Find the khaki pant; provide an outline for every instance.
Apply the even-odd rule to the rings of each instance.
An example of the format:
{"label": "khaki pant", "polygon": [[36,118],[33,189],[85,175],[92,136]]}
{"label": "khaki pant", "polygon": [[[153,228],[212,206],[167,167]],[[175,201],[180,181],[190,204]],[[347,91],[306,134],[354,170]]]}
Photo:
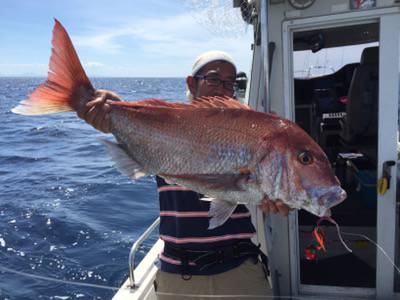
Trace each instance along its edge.
{"label": "khaki pant", "polygon": [[[254,299],[271,298],[272,292],[268,282],[265,277],[262,265],[259,261],[256,265],[252,259],[248,259],[238,267],[220,274],[204,276],[201,275],[193,276],[188,280],[182,279],[181,275],[159,271],[156,276],[155,285],[158,300],[187,299]],[[211,294],[212,297],[206,296]]]}

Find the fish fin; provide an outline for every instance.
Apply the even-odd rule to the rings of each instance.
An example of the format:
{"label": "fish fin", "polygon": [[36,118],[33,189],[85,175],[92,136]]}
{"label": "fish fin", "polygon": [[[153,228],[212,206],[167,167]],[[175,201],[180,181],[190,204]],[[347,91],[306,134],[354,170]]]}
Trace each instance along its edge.
{"label": "fish fin", "polygon": [[186,109],[191,108],[191,104],[190,103],[170,102],[165,100],[153,98],[148,98],[150,99],[145,99],[133,102],[129,102],[129,103],[133,103],[137,105],[145,106],[162,107],[171,108],[182,109]]}
{"label": "fish fin", "polygon": [[218,96],[213,96],[209,97],[203,97],[195,98],[191,103],[194,107],[203,108],[208,108],[212,107],[221,108],[230,108],[241,109],[252,110],[249,106],[244,104],[233,98],[225,96],[224,97]]}
{"label": "fish fin", "polygon": [[252,110],[249,106],[241,103],[237,100],[229,97],[224,97],[214,96],[212,97],[202,97],[194,99],[191,103],[186,103],[168,102],[163,100],[157,99],[148,99],[132,102],[113,102],[113,106],[124,107],[128,108],[137,109],[143,107],[159,107],[177,109],[185,109],[187,110],[201,108],[220,108],[241,109]]}
{"label": "fish fin", "polygon": [[210,203],[209,215],[211,218],[209,221],[209,225],[208,229],[210,230],[215,228],[225,223],[232,214],[237,206],[237,204],[225,200],[215,199]]}
{"label": "fish fin", "polygon": [[136,109],[137,109],[145,107],[170,108],[187,109],[191,109],[191,105],[186,103],[178,103],[168,102],[164,100],[150,98],[152,99],[146,99],[137,101],[129,102],[122,102],[120,101],[112,102],[112,106]]}
{"label": "fish fin", "polygon": [[123,174],[134,179],[138,179],[147,175],[143,170],[139,163],[138,163],[129,156],[121,145],[104,139],[100,139],[101,142],[107,146],[107,149],[112,158],[115,163],[115,167]]}
{"label": "fish fin", "polygon": [[243,183],[247,183],[251,175],[247,174],[204,174],[182,175],[159,174],[159,176],[168,178],[173,181],[178,179],[180,185],[185,185],[185,181],[189,185],[200,185],[209,189],[225,190],[238,191],[243,191]]}
{"label": "fish fin", "polygon": [[48,77],[45,83],[41,84],[26,100],[21,101],[19,105],[11,110],[14,113],[25,115],[37,115],[76,110],[79,106],[84,104],[93,98],[95,91],[82,66],[72,43],[66,31],[59,21],[55,19],[55,24],[53,29],[52,50],[49,65]]}

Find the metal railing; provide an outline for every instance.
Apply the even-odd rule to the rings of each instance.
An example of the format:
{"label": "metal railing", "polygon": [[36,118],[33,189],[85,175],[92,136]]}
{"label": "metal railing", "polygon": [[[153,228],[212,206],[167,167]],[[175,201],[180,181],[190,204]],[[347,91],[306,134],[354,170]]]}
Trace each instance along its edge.
{"label": "metal railing", "polygon": [[134,276],[135,260],[136,253],[139,247],[149,236],[159,224],[160,222],[160,217],[158,217],[146,230],[135,242],[132,246],[129,256],[129,264],[130,284],[130,288],[134,289],[138,287],[138,285],[136,285]]}

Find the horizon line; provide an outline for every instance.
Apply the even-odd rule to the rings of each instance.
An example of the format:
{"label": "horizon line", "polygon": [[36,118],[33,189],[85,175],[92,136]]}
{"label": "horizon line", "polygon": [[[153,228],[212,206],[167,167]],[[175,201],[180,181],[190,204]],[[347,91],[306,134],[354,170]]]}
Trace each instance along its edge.
{"label": "horizon line", "polygon": [[[159,77],[153,76],[87,76],[92,79],[99,78],[146,78],[150,79],[152,78],[156,78],[175,79],[184,79],[187,77],[185,76],[181,77],[175,76],[157,76]],[[0,78],[47,78],[47,76],[43,75],[0,75]]]}

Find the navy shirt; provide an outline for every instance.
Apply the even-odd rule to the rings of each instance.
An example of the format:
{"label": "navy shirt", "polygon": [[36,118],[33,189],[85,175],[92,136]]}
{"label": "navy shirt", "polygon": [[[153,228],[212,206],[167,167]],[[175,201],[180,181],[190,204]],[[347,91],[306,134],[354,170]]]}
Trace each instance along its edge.
{"label": "navy shirt", "polygon": [[[255,235],[255,229],[251,221],[251,216],[245,205],[238,205],[230,218],[222,225],[211,230],[208,229],[209,223],[209,218],[208,213],[210,202],[199,200],[202,196],[197,193],[176,185],[168,185],[161,177],[156,177],[158,187],[160,206],[160,237],[164,242],[169,243],[175,247],[190,250],[212,251],[222,247],[226,247],[234,244],[240,241],[248,241]],[[247,258],[241,258],[227,262],[214,264],[200,271],[193,262],[189,262],[192,275],[208,275],[222,273],[240,265]],[[173,273],[181,273],[181,260],[173,259],[161,253],[159,257],[161,262],[161,270]]]}

